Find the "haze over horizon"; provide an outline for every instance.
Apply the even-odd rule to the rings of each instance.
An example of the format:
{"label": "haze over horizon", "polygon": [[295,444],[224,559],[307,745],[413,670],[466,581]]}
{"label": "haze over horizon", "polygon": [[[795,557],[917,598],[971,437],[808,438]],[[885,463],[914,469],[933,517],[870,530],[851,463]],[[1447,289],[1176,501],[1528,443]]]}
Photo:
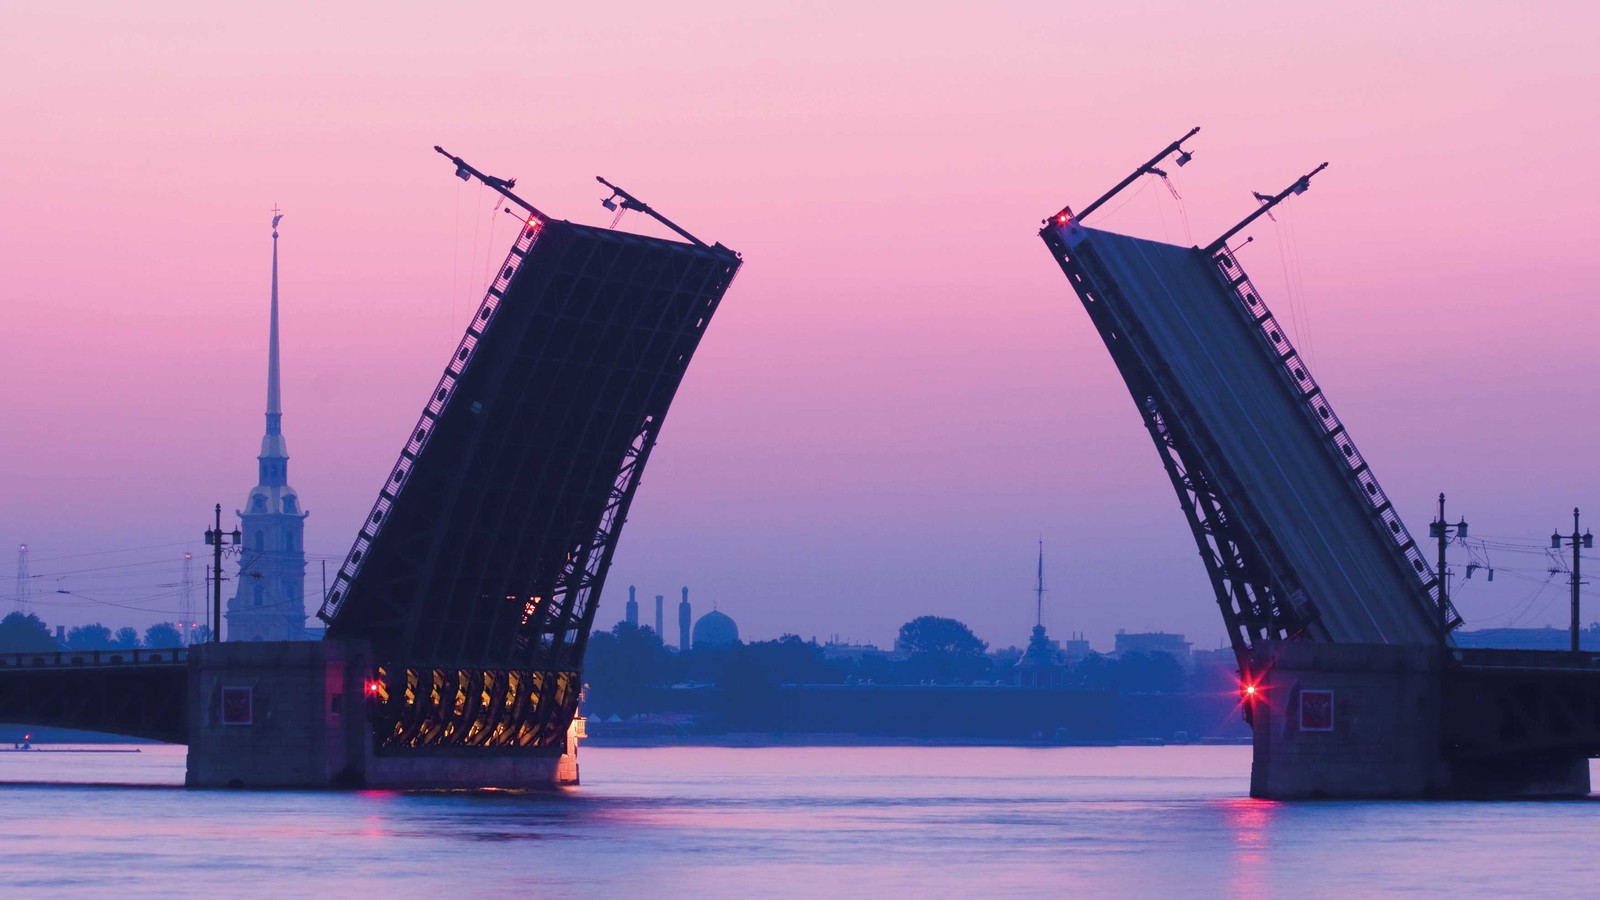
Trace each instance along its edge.
{"label": "haze over horizon", "polygon": [[[0,571],[7,612],[13,545],[30,544],[34,608],[51,624],[145,625],[174,617],[180,553],[193,551],[198,581],[212,504],[238,509],[253,483],[264,401],[270,208],[282,204],[284,402],[291,480],[307,506],[308,594],[320,589],[317,556],[339,562],[513,232],[490,192],[458,181],[431,148],[443,144],[556,217],[607,225],[598,173],[746,259],[680,390],[619,545],[596,626],[621,619],[628,584],[732,614],[748,639],[796,634],[887,643],[904,620],[926,612],[960,618],[997,647],[1026,642],[1036,541],[1045,541],[1051,635],[1082,631],[1104,649],[1117,629],[1182,631],[1199,647],[1218,646],[1224,632],[1184,519],[1122,383],[1075,297],[1034,233],[1043,215],[1089,201],[1194,124],[1194,163],[1170,172],[1179,197],[1147,178],[1089,223],[1182,244],[1206,242],[1322,160],[1332,164],[1240,253],[1417,538],[1424,537],[1441,489],[1503,577],[1467,582],[1453,595],[1470,628],[1565,623],[1565,580],[1538,549],[1578,505],[1600,517],[1590,416],[1600,396],[1594,297],[1600,118],[1586,92],[1600,77],[1590,46],[1600,10],[1572,2],[1509,14],[1489,4],[1292,8],[1255,3],[1226,18],[1173,2],[1114,9],[1028,3],[978,13],[943,4],[865,4],[843,14],[805,4],[704,4],[694,13],[641,4],[603,10],[395,5],[381,15],[292,1],[257,14],[198,4],[74,9],[7,3],[0,38],[0,115],[14,127],[0,181],[7,426],[0,430]],[[633,213],[620,227],[665,233]]]}

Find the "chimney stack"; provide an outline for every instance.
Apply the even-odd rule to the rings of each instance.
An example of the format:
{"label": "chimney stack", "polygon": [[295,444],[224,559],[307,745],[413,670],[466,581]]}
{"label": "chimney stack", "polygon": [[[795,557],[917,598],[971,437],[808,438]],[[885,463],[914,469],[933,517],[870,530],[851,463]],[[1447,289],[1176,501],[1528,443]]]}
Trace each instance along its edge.
{"label": "chimney stack", "polygon": [[664,634],[664,620],[663,615],[664,599],[664,595],[655,595],[655,630],[658,637],[665,641]]}
{"label": "chimney stack", "polygon": [[638,627],[638,605],[636,599],[636,586],[629,585],[629,598],[627,602],[625,615],[626,621],[630,626]]}

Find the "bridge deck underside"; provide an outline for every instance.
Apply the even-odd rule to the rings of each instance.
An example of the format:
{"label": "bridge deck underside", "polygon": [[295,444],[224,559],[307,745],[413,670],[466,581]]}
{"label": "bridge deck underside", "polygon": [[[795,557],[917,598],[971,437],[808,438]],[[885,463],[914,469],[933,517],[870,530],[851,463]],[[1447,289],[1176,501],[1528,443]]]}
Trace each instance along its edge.
{"label": "bridge deck underside", "polygon": [[721,247],[709,248],[558,222],[546,222],[525,232],[468,333],[469,337],[429,406],[369,523],[371,540],[329,618],[328,637],[367,639],[378,662],[397,672],[421,665],[507,666],[576,673],[614,541],[666,412],[700,338],[739,264],[737,255]]}
{"label": "bridge deck underside", "polygon": [[1304,591],[1329,639],[1342,642],[1430,643],[1438,640],[1423,582],[1405,567],[1328,448],[1328,440],[1305,415],[1303,399],[1291,391],[1274,358],[1201,251],[1073,226],[1067,241],[1084,266],[1099,302],[1107,304],[1127,346],[1113,356],[1139,360],[1140,371],[1122,373],[1132,386],[1158,384],[1164,410],[1184,410],[1182,429],[1205,437],[1189,450],[1209,455],[1204,462],[1229,498],[1226,511],[1254,534],[1266,536],[1277,548],[1283,583]]}
{"label": "bridge deck underside", "polygon": [[1457,664],[1451,667],[1443,689],[1444,750],[1453,757],[1464,759],[1492,759],[1554,753],[1600,756],[1600,654],[1487,649],[1455,650]]}
{"label": "bridge deck underside", "polygon": [[186,689],[190,670],[187,663],[67,667],[53,666],[36,668],[12,667],[0,669],[0,722],[79,729],[177,743],[187,741]]}

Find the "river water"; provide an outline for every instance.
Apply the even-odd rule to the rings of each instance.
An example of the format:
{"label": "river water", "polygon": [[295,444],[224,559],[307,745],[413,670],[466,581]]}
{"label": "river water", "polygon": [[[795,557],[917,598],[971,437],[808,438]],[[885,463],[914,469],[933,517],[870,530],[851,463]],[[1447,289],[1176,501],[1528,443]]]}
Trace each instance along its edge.
{"label": "river water", "polygon": [[[589,745],[580,754],[584,786],[553,794],[184,791],[182,747],[146,747],[138,754],[0,753],[0,781],[37,783],[0,786],[0,886],[33,895],[272,897],[336,895],[349,898],[553,895],[612,897],[738,896],[959,897],[1020,896],[1256,897],[1355,896],[1379,893],[1576,896],[1600,891],[1600,805],[1592,802],[1494,803],[1266,803],[1247,799],[1249,747],[973,748],[608,748]],[[113,783],[62,787],[61,781]]]}

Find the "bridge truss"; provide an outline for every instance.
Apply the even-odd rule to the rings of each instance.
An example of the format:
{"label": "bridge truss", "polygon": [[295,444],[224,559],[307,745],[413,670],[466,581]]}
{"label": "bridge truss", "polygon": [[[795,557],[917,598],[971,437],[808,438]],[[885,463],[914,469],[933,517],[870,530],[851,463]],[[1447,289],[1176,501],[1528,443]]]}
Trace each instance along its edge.
{"label": "bridge truss", "polygon": [[[1086,228],[1069,208],[1045,220],[1040,236],[1073,287],[1130,391],[1186,516],[1241,667],[1253,647],[1265,641],[1292,639],[1392,643],[1435,643],[1461,622],[1453,609],[1438,610],[1438,581],[1327,399],[1225,241],[1283,198],[1306,190],[1308,174],[1206,249],[1176,247]],[[1181,148],[1175,143],[1085,210],[1091,212],[1141,174],[1160,173],[1154,166]]]}
{"label": "bridge truss", "polygon": [[[583,652],[617,540],[673,397],[709,322],[741,263],[737,254],[721,245],[708,246],[670,223],[687,241],[660,239],[551,219],[510,192],[511,182],[486,176],[454,157],[459,173],[479,177],[524,210],[520,232],[407,440],[321,609],[329,638],[367,639],[379,661],[377,731],[383,746],[542,746],[560,739],[578,704]],[[629,197],[630,209],[653,211]]]}

